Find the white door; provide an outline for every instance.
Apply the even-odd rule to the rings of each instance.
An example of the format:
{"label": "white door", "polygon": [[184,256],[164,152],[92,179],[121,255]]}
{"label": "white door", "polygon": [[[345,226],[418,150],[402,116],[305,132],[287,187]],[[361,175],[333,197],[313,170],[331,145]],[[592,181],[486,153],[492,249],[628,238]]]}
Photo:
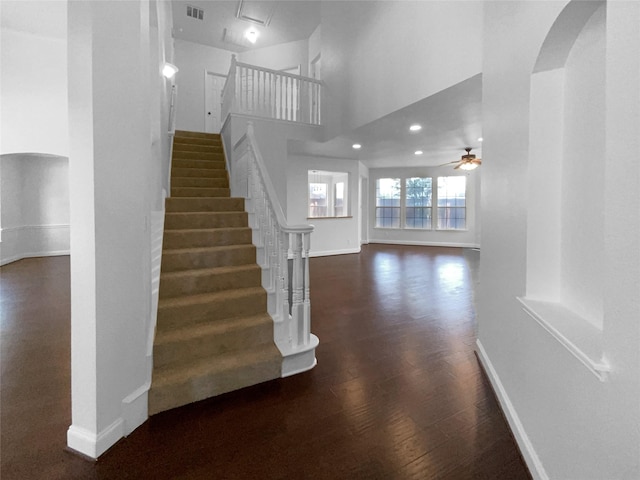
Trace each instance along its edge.
{"label": "white door", "polygon": [[205,132],[210,133],[219,133],[221,128],[221,112],[222,92],[226,80],[226,76],[206,71],[205,77]]}

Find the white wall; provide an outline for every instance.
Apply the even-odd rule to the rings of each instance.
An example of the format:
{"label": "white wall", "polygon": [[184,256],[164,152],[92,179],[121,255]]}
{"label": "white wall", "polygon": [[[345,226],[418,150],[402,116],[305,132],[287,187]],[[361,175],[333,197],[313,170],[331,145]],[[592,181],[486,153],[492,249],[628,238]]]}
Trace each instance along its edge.
{"label": "white wall", "polygon": [[[72,424],[67,433],[68,446],[88,456],[97,457],[123,436],[128,434],[147,419],[147,395],[151,378],[151,360],[148,354],[149,340],[153,333],[152,294],[152,249],[158,205],[162,197],[161,172],[168,172],[167,125],[169,83],[160,77],[162,62],[172,58],[172,49],[168,41],[172,25],[171,12],[163,2],[70,2],[69,7],[69,30],[68,45],[70,154],[69,159],[71,236],[71,300]],[[117,68],[120,73],[118,82],[114,82],[109,73]]]}
{"label": "white wall", "polygon": [[[68,156],[68,122],[67,99],[66,40],[17,31],[3,27],[0,33],[1,52],[0,87],[0,154],[29,152],[53,154],[61,156]],[[39,8],[39,4],[49,2],[36,2],[24,8]],[[52,6],[64,8],[64,2],[52,2]]]}
{"label": "white wall", "polygon": [[288,158],[288,140],[312,140],[319,141],[323,132],[323,127],[304,124],[294,124],[290,122],[271,120],[237,114],[231,114],[223,126],[221,132],[229,162],[233,169],[233,156],[232,151],[233,147],[246,132],[247,122],[251,121],[254,126],[255,137],[277,195],[285,216],[287,216],[288,201],[287,188],[288,183],[287,178],[289,165]]}
{"label": "white wall", "polygon": [[249,50],[238,54],[236,59],[240,62],[258,66],[274,70],[282,70],[300,66],[301,68],[301,75],[308,76],[308,40],[305,39],[276,45],[269,47]]}
{"label": "white wall", "polygon": [[[369,168],[368,202],[369,210],[368,214],[369,236],[369,243],[392,243],[418,245],[469,247],[480,247],[480,174],[482,168],[467,172],[454,171],[453,169],[421,167],[413,167],[411,168]],[[434,189],[436,188],[436,180],[438,176],[453,176],[455,175],[463,175],[467,177],[467,229],[458,231],[420,230],[406,229],[376,228],[375,208],[376,202],[376,181],[380,178],[432,177]],[[437,217],[437,211],[434,205],[433,214],[434,228]]]}
{"label": "white wall", "polygon": [[[329,95],[329,118],[342,116],[333,109],[342,110],[343,120],[349,129],[356,128],[454,85],[480,72],[482,56],[482,2],[412,1],[401,2],[388,1],[384,2],[322,2],[322,71]],[[340,134],[340,129],[331,129],[327,135]]]}
{"label": "white wall", "polygon": [[35,154],[0,155],[1,224],[0,264],[4,264],[27,257],[69,254],[69,201],[68,158]]}
{"label": "white wall", "polygon": [[640,458],[638,454],[640,414],[640,295],[640,164],[626,152],[638,151],[640,139],[640,30],[640,5],[636,2],[608,2],[606,15],[605,108],[605,151],[600,160],[604,165],[604,228],[595,234],[603,236],[603,246],[592,255],[602,255],[603,328],[600,338],[603,357],[612,370],[602,382],[568,349],[524,311],[516,298],[525,294],[527,273],[527,197],[529,151],[531,75],[543,42],[566,2],[522,2],[484,2],[483,117],[482,213],[483,217],[480,289],[478,297],[479,327],[478,349],[534,478],[567,479],[616,479],[640,477]]}
{"label": "white wall", "polygon": [[[360,252],[359,231],[358,194],[359,182],[359,162],[353,160],[337,159],[303,156],[291,156],[288,161],[287,174],[287,221],[291,224],[311,224],[315,227],[311,237],[310,256],[318,256]],[[308,218],[308,170],[325,170],[337,172],[345,172],[349,173],[348,198],[350,216],[342,218]]]}
{"label": "white wall", "polygon": [[182,130],[205,132],[205,70],[227,76],[229,70],[232,52],[179,39],[175,39],[175,65],[180,69],[175,79],[178,87],[177,113],[176,128]]}

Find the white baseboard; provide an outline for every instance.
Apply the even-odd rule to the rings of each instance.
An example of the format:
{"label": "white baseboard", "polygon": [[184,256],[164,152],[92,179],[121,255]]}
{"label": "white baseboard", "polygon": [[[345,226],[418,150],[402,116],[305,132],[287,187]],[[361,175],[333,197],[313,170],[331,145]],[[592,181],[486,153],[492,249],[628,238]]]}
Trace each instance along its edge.
{"label": "white baseboard", "polygon": [[528,468],[534,480],[548,480],[549,478],[542,463],[529,439],[516,411],[512,403],[479,338],[476,342],[478,356],[491,383],[514,436],[518,444]]}
{"label": "white baseboard", "polygon": [[68,447],[82,454],[91,458],[97,458],[124,436],[124,423],[121,417],[97,434],[83,428],[71,425],[67,432],[67,443]]}
{"label": "white baseboard", "polygon": [[360,253],[361,249],[360,247],[356,247],[358,248],[344,249],[332,250],[320,251],[316,251],[310,250],[310,257],[332,256],[337,255],[349,254]]}
{"label": "white baseboard", "polygon": [[400,245],[423,246],[445,247],[466,248],[480,248],[480,245],[475,243],[467,243],[445,242],[418,241],[400,240],[375,239],[369,239],[369,244],[383,244]]}
{"label": "white baseboard", "polygon": [[63,256],[70,255],[70,250],[63,250],[59,251],[53,251],[31,252],[25,253],[25,252],[5,258],[0,258],[0,266],[1,266],[20,260],[27,258],[31,258],[53,256]]}
{"label": "white baseboard", "polygon": [[69,255],[70,249],[69,232],[70,228],[69,224],[52,224],[50,225],[25,225],[10,227],[5,227],[0,230],[0,235],[2,240],[2,244],[0,260],[0,265],[5,265],[26,258],[50,256],[54,256]]}
{"label": "white baseboard", "polygon": [[133,392],[123,399],[122,403],[123,435],[127,436],[133,432],[138,427],[144,423],[148,418],[148,392],[150,388],[150,382],[142,385]]}

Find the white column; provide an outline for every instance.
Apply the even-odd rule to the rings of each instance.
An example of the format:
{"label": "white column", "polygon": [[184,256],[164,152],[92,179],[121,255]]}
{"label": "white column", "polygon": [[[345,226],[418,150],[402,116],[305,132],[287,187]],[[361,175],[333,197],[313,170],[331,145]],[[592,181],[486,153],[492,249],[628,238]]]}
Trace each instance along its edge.
{"label": "white column", "polygon": [[95,458],[147,418],[146,401],[147,379],[145,322],[149,315],[150,247],[148,227],[150,188],[150,139],[149,34],[148,2],[70,1],[68,7],[68,40],[71,252],[72,376],[72,423],[68,432],[68,446],[86,455]]}

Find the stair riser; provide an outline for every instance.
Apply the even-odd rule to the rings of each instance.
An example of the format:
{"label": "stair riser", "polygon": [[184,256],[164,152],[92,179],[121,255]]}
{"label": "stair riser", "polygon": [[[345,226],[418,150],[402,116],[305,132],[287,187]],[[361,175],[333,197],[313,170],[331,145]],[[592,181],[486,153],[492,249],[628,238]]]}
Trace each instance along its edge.
{"label": "stair riser", "polygon": [[185,305],[160,305],[158,309],[157,328],[158,331],[165,331],[177,328],[185,328],[186,326],[199,324],[203,322],[213,322],[224,321],[229,318],[262,314],[266,313],[267,304],[266,291],[259,294],[254,294],[245,296],[240,299],[234,298],[223,299],[222,301]]}
{"label": "stair riser", "polygon": [[172,163],[172,168],[187,168],[206,169],[223,170],[227,167],[224,162],[217,160],[188,159],[174,159]]}
{"label": "stair riser", "polygon": [[165,230],[190,229],[202,229],[248,227],[248,214],[244,212],[214,213],[206,212],[201,213],[188,214],[174,213],[167,213],[165,216]]}
{"label": "stair riser", "polygon": [[[183,212],[244,212],[244,200],[241,198],[231,198],[227,197],[217,198],[188,198],[172,197],[166,199],[165,204],[166,212],[170,213]],[[222,191],[226,189],[218,189]]]}
{"label": "stair riser", "polygon": [[230,190],[227,186],[223,188],[190,187],[180,187],[172,188],[172,198],[189,197],[187,198],[200,197],[210,198],[211,197],[228,198],[230,194]]}
{"label": "stair riser", "polygon": [[256,251],[254,245],[242,245],[235,248],[226,249],[221,251],[215,250],[211,251],[189,252],[185,252],[175,253],[175,251],[167,250],[163,250],[161,272],[169,272],[205,268],[211,268],[225,266],[247,265],[256,262]]}
{"label": "stair riser", "polygon": [[228,178],[226,170],[218,169],[206,169],[184,168],[172,168],[172,177],[191,177],[214,178]]}
{"label": "stair riser", "polygon": [[177,230],[175,231],[169,230],[164,233],[163,248],[166,249],[193,248],[211,246],[220,246],[246,244],[251,244],[252,240],[252,233],[250,228],[245,228],[240,230],[227,230],[181,231]]}
{"label": "stair riser", "polygon": [[178,139],[183,138],[194,138],[215,139],[220,140],[221,137],[220,134],[212,133],[196,132],[180,130],[176,130],[174,138]]}
{"label": "stair riser", "polygon": [[277,362],[261,362],[222,374],[211,376],[188,378],[183,383],[157,388],[151,388],[149,392],[149,415],[211,397],[280,377],[281,367]]}
{"label": "stair riser", "polygon": [[221,140],[214,138],[201,138],[179,137],[174,137],[174,145],[197,145],[216,146],[221,147]]}
{"label": "stair riser", "polygon": [[227,177],[211,178],[187,177],[173,177],[171,181],[172,188],[191,187],[198,187],[221,188],[228,188],[229,182]]}
{"label": "stair riser", "polygon": [[238,329],[231,328],[223,333],[217,332],[185,341],[156,344],[154,348],[154,370],[159,371],[165,366],[173,366],[183,364],[187,361],[244,349],[250,349],[254,346],[273,342],[273,329],[271,320],[267,319],[263,322]]}
{"label": "stair riser", "polygon": [[214,153],[223,153],[223,150],[221,146],[200,145],[180,144],[175,144],[174,142],[173,152],[191,152]]}
{"label": "stair riser", "polygon": [[225,156],[221,153],[214,153],[192,152],[184,152],[178,151],[174,152],[172,158],[174,162],[177,160],[201,160],[223,162],[225,161]]}
{"label": "stair riser", "polygon": [[213,273],[204,275],[192,271],[190,275],[170,276],[166,275],[161,278],[159,292],[160,298],[168,298],[186,295],[194,295],[204,293],[251,287],[258,287],[261,283],[261,273],[260,269],[256,264],[255,268],[246,269],[231,273],[217,274]]}

